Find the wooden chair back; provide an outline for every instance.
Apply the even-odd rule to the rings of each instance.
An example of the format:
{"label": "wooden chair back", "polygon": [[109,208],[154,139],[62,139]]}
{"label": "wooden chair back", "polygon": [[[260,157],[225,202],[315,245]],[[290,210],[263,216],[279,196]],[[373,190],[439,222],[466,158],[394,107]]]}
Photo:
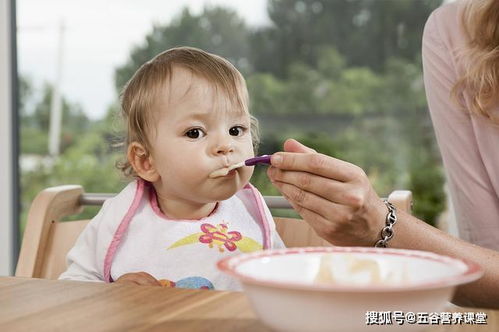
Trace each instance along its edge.
{"label": "wooden chair back", "polygon": [[[113,196],[113,194],[85,194],[83,188],[78,185],[65,185],[45,189],[38,194],[30,207],[15,275],[17,276],[50,279],[56,279],[66,268],[66,255],[73,246],[78,236],[90,220],[61,221],[63,218],[81,213],[86,205],[102,205],[105,199]],[[315,232],[307,223],[300,219],[274,217],[278,231],[287,247],[326,246],[331,246],[328,242],[317,236]],[[387,198],[400,209],[410,212],[412,204],[412,195],[410,191],[395,191]],[[283,197],[273,196],[264,196],[265,200],[269,208],[292,208]]]}

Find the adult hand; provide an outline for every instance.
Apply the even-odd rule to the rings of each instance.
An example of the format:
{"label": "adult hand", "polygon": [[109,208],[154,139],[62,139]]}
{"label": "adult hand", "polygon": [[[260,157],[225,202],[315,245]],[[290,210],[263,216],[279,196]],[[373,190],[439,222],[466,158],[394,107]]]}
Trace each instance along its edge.
{"label": "adult hand", "polygon": [[160,282],[155,278],[153,276],[146,272],[136,272],[134,273],[128,273],[121,276],[114,282],[119,283],[130,283],[138,285],[160,286],[162,286]]}
{"label": "adult hand", "polygon": [[284,152],[273,153],[270,166],[267,173],[272,182],[306,222],[308,222],[318,235],[335,245],[352,246],[373,246],[380,237],[380,233],[385,223],[385,217],[388,211],[385,205],[377,195],[365,173],[360,167],[326,155],[318,153],[295,140],[289,138],[284,145]]}

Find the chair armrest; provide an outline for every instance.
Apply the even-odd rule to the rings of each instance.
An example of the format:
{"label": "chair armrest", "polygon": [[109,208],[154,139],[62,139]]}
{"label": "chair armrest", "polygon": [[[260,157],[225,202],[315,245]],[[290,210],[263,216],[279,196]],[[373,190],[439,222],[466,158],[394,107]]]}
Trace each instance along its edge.
{"label": "chair armrest", "polygon": [[412,213],[413,201],[413,196],[411,191],[405,190],[394,190],[388,197],[388,201],[393,204],[396,208],[410,214]]}
{"label": "chair armrest", "polygon": [[33,201],[29,211],[21,248],[15,274],[17,276],[32,277],[38,275],[43,264],[44,255],[47,241],[52,223],[59,221],[63,217],[81,212],[83,208],[79,203],[79,198],[83,192],[83,188],[78,185],[65,185],[45,189],[38,194]]}

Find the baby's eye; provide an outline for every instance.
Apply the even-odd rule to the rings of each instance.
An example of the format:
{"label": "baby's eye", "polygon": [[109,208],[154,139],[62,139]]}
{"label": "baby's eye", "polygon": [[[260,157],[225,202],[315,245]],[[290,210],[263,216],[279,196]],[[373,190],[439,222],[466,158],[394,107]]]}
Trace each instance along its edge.
{"label": "baby's eye", "polygon": [[184,134],[189,138],[193,139],[197,139],[202,137],[206,134],[199,128],[194,128],[189,130]]}
{"label": "baby's eye", "polygon": [[229,129],[229,134],[232,136],[240,136],[245,132],[246,128],[241,126],[235,126]]}

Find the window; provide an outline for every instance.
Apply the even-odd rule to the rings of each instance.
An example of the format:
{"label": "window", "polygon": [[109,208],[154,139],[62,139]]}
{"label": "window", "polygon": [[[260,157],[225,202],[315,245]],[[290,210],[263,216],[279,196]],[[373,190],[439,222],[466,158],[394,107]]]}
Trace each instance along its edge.
{"label": "window", "polygon": [[[228,58],[245,76],[250,91],[252,112],[260,119],[263,137],[260,153],[270,153],[280,150],[285,137],[295,137],[319,151],[357,164],[365,169],[380,195],[387,195],[392,188],[406,188],[413,191],[417,204],[415,214],[432,223],[444,205],[443,177],[424,97],[420,54],[422,29],[429,13],[440,4],[440,0],[348,0],[338,1],[316,0],[203,1],[106,1],[18,0],[20,82],[22,194],[23,221],[34,195],[44,187],[72,183],[82,184],[87,192],[117,192],[125,185],[114,166],[122,151],[113,147],[121,126],[116,117],[119,91],[139,65],[165,49],[180,45],[195,46]],[[265,194],[278,194],[266,179],[265,173],[259,168],[251,181]],[[59,130],[54,112],[62,115]]]}

